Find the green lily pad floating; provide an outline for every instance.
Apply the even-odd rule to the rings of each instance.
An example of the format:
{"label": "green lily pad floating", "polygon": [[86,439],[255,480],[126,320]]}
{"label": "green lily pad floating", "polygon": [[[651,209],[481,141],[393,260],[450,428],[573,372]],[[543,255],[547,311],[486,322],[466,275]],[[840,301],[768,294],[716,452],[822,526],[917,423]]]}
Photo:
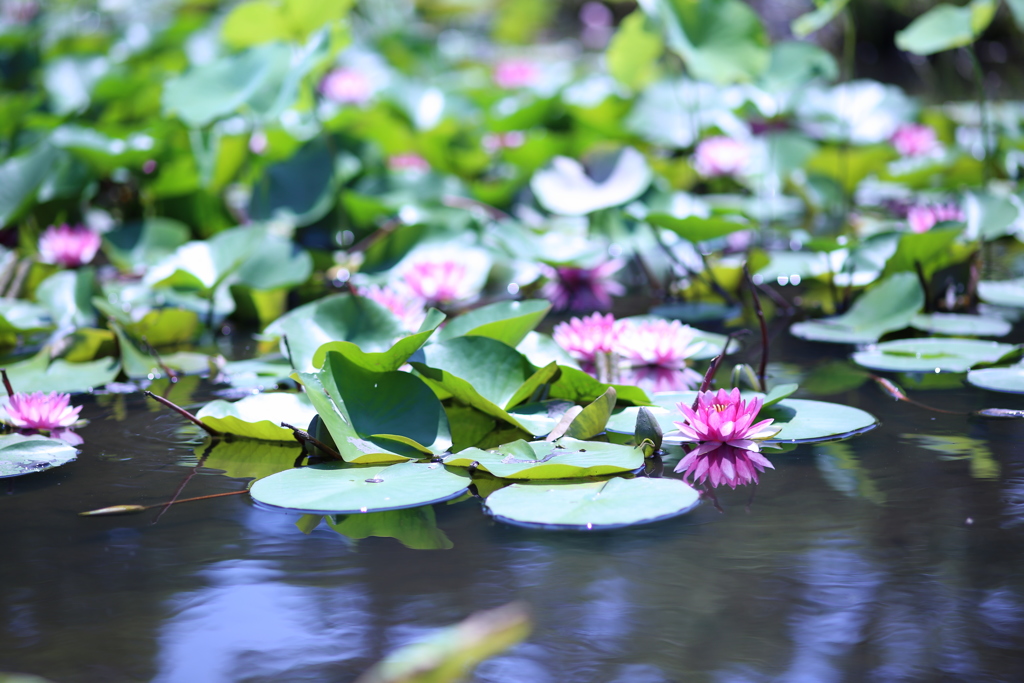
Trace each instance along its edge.
{"label": "green lily pad floating", "polygon": [[914,273],[896,273],[875,285],[859,297],[850,310],[840,316],[795,323],[790,327],[790,333],[799,338],[814,341],[849,344],[873,343],[886,333],[902,329],[908,326],[924,305],[924,295]]}
{"label": "green lily pad floating", "polygon": [[613,478],[605,481],[578,483],[535,482],[511,485],[493,493],[486,499],[485,510],[499,520],[512,524],[556,530],[597,530],[618,528],[660,521],[686,513],[699,503],[699,493],[679,479]]}
{"label": "green lily pad floating", "polygon": [[468,467],[475,463],[478,468],[498,477],[508,479],[542,479],[546,480],[576,478],[605,475],[636,470],[644,464],[644,455],[640,449],[621,445],[592,441],[585,441],[569,438],[563,438],[552,442],[542,441],[528,442],[519,440],[503,445],[495,450],[487,451],[476,448],[469,448],[443,459],[446,465]]}
{"label": "green lily pad floating", "polygon": [[994,363],[1017,350],[1019,346],[988,341],[954,338],[927,338],[921,339],[891,341],[879,344],[866,351],[854,353],[851,358],[856,364],[875,370],[897,372],[966,372],[979,363]]}
{"label": "green lily pad floating", "polygon": [[51,392],[78,393],[90,391],[94,387],[105,385],[113,381],[117,376],[121,367],[115,358],[103,358],[86,362],[72,363],[59,359],[50,361],[48,348],[44,347],[38,354],[22,361],[6,365],[6,369],[13,388],[20,392]]}
{"label": "green lily pad floating", "polygon": [[279,425],[284,422],[304,429],[317,413],[306,394],[288,393],[263,393],[247,397],[233,403],[222,400],[215,400],[204,406],[195,416],[205,424],[221,432],[246,438],[267,441],[294,441],[292,430]]}
{"label": "green lily pad floating", "polygon": [[967,382],[974,386],[992,391],[1024,394],[1024,366],[1017,365],[1009,367],[973,370],[967,373]]}
{"label": "green lily pad floating", "polygon": [[916,329],[930,333],[954,336],[999,337],[1007,335],[1012,328],[1012,324],[1005,319],[989,316],[948,313],[937,313],[933,314],[919,314],[912,319],[910,325]]}
{"label": "green lily pad floating", "polygon": [[978,283],[978,296],[984,302],[995,305],[1016,308],[1024,308],[1024,279],[1003,281],[982,281]]}
{"label": "green lily pad floating", "polygon": [[25,435],[14,433],[0,435],[0,478],[6,478],[39,472],[63,465],[76,459],[77,450],[63,441],[38,435]]}
{"label": "green lily pad floating", "polygon": [[449,500],[464,494],[471,481],[467,473],[448,469],[438,463],[423,463],[406,462],[388,466],[355,467],[331,463],[289,470],[258,480],[249,491],[254,501],[264,505],[316,514],[351,514],[410,508]]}
{"label": "green lily pad floating", "polygon": [[[787,398],[759,412],[758,419],[775,419],[773,426],[780,427],[780,432],[765,443],[808,443],[842,439],[873,428],[878,422],[874,416],[862,410],[841,404],[812,400]],[[696,397],[696,392],[660,392],[651,396],[656,406],[648,408],[664,432],[664,444],[677,445],[683,443],[674,422],[682,420],[681,412],[675,407],[678,402],[692,403]],[[634,433],[638,409],[633,407],[624,409],[612,416],[606,428],[609,432],[630,435]],[[748,399],[759,394],[744,392],[744,398]]]}

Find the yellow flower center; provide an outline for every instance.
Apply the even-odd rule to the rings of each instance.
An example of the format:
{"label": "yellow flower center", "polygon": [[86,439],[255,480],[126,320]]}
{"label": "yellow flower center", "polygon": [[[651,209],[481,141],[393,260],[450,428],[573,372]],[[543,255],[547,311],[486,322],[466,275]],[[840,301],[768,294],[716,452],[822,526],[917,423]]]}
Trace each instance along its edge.
{"label": "yellow flower center", "polygon": [[713,408],[714,408],[716,412],[721,412],[725,411],[728,407],[728,406],[723,404],[719,404],[715,403],[717,404],[713,404]]}

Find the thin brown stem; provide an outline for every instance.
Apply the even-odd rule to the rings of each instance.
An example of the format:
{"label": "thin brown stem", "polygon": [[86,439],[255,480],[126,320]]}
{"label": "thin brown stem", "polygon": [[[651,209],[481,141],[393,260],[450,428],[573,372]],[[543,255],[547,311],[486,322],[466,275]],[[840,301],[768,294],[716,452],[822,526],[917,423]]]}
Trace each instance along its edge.
{"label": "thin brown stem", "polygon": [[186,410],[178,406],[169,400],[150,391],[146,390],[143,393],[176,412],[180,415],[184,417],[203,430],[212,437],[217,438],[224,437],[223,433],[207,425]]}
{"label": "thin brown stem", "polygon": [[169,501],[163,505],[160,511],[150,524],[156,524],[169,508],[172,505],[176,502],[184,489],[191,480],[198,472],[199,468],[203,466],[204,462],[212,451],[215,442],[211,441],[207,446],[196,464],[182,481]]}
{"label": "thin brown stem", "polygon": [[135,513],[159,507],[165,507],[171,505],[237,495],[248,493],[247,489],[243,490],[226,492],[182,499],[172,500],[166,503],[161,503],[149,505],[118,505],[82,512],[78,516],[105,516]]}
{"label": "thin brown stem", "polygon": [[8,377],[6,369],[0,369],[0,376],[2,376],[2,381],[5,389],[7,393],[8,397],[13,397],[15,393]]}
{"label": "thin brown stem", "polygon": [[338,451],[312,436],[307,431],[287,423],[281,422],[281,426],[292,430],[294,438],[304,447],[308,443],[318,448],[334,460],[343,461],[344,459]]}
{"label": "thin brown stem", "polygon": [[766,321],[756,288],[752,280],[748,266],[745,262],[743,270],[744,275],[751,293],[753,302],[753,307],[759,322],[761,334],[762,350],[758,374],[758,379],[761,391],[767,391],[766,378],[766,369],[769,351],[769,338],[767,325]]}

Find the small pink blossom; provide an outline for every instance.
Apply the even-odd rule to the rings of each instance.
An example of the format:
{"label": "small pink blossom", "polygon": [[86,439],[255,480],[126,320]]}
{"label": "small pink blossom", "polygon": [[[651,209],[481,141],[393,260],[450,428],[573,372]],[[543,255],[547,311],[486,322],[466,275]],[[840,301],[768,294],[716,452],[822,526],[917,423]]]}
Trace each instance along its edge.
{"label": "small pink blossom", "polygon": [[39,240],[38,247],[41,260],[46,263],[55,264],[67,267],[77,267],[91,262],[95,256],[101,244],[101,239],[100,235],[83,226],[74,226],[62,225],[58,227],[50,226],[44,231]]}
{"label": "small pink blossom", "polygon": [[496,66],[493,75],[494,83],[504,89],[516,89],[530,86],[536,82],[540,75],[540,70],[534,62],[521,59],[509,59],[500,61]]}
{"label": "small pink blossom", "polygon": [[0,6],[0,14],[5,22],[13,24],[27,24],[32,21],[38,13],[40,8],[39,3],[34,0],[4,0]]}
{"label": "small pink blossom", "polygon": [[261,130],[255,130],[251,135],[248,142],[249,151],[257,155],[261,155],[265,153],[269,145],[269,139],[265,132]]}
{"label": "small pink blossom", "polygon": [[332,70],[322,80],[319,87],[320,91],[327,99],[340,104],[355,104],[360,105],[366,103],[371,97],[373,93],[373,86],[365,75],[355,70],[340,67]]}
{"label": "small pink blossom", "polygon": [[553,330],[553,340],[574,358],[587,362],[593,362],[599,353],[610,353],[615,350],[618,336],[621,326],[616,324],[613,314],[595,313],[582,319],[574,317],[568,322],[559,323]]}
{"label": "small pink blossom", "polygon": [[402,282],[418,297],[429,305],[448,304],[469,300],[478,294],[477,282],[467,265],[453,260],[429,260],[410,263],[401,273]]}
{"label": "small pink blossom", "polygon": [[390,170],[395,171],[406,171],[418,173],[426,173],[431,169],[430,165],[422,156],[412,153],[406,153],[389,156],[387,160],[387,165]]}
{"label": "small pink blossom", "polygon": [[759,452],[754,450],[738,448],[725,444],[716,444],[712,449],[701,452],[696,449],[687,455],[676,465],[675,472],[684,472],[684,478],[692,476],[694,484],[709,481],[712,487],[727,483],[733,490],[738,485],[758,483],[758,472],[762,472],[767,468],[774,469],[773,465]]}
{"label": "small pink blossom", "polygon": [[423,299],[410,293],[406,293],[387,287],[382,287],[374,285],[358,288],[357,294],[380,304],[388,309],[401,320],[406,329],[412,331],[418,330],[426,316]]}
{"label": "small pink blossom", "polygon": [[6,409],[6,422],[19,429],[33,429],[52,430],[71,427],[77,420],[82,406],[71,407],[69,403],[70,397],[67,393],[51,393],[37,392],[29,394],[19,392],[10,396]]}
{"label": "small pink blossom", "polygon": [[616,352],[633,365],[646,365],[680,369],[685,368],[698,380],[702,379],[699,374],[686,367],[686,360],[705,346],[703,342],[694,342],[695,332],[689,325],[684,325],[678,320],[671,321],[660,319],[640,322],[620,321],[620,328],[617,337]]}
{"label": "small pink blossom", "polygon": [[966,217],[963,211],[956,204],[945,204],[943,205],[920,205],[912,207],[908,210],[907,217],[908,224],[914,233],[923,233],[928,231],[938,223],[946,221],[965,221]]}
{"label": "small pink blossom", "polygon": [[939,142],[935,130],[930,126],[919,124],[906,124],[899,127],[889,140],[899,154],[906,157],[914,157],[925,156],[939,148]]}
{"label": "small pink blossom", "polygon": [[704,177],[714,177],[740,174],[747,166],[750,159],[750,151],[747,145],[735,139],[724,136],[716,136],[705,139],[698,144],[693,157],[693,165],[698,174]]}
{"label": "small pink blossom", "polygon": [[486,151],[492,154],[502,149],[508,149],[517,148],[523,145],[525,141],[525,134],[521,131],[509,131],[504,133],[489,133],[482,138],[482,145]]}
{"label": "small pink blossom", "polygon": [[142,168],[143,173],[149,175],[156,171],[158,165],[155,159],[149,159],[143,163]]}
{"label": "small pink blossom", "polygon": [[612,277],[623,267],[625,262],[619,259],[612,259],[594,268],[545,267],[544,272],[548,281],[541,290],[541,295],[550,300],[556,310],[590,311],[611,309],[612,304],[611,295],[619,296],[625,293],[625,287]]}

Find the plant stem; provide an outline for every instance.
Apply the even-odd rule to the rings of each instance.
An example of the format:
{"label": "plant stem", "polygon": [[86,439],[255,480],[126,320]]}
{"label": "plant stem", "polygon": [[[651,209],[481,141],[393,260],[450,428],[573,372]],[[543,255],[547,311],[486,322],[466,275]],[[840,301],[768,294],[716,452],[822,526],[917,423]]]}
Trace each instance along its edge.
{"label": "plant stem", "polygon": [[0,369],[0,376],[2,376],[2,381],[7,393],[8,397],[12,397],[15,393],[13,389],[7,374],[6,369]]}
{"label": "plant stem", "polygon": [[146,390],[143,393],[176,412],[190,421],[203,430],[212,437],[217,438],[224,437],[223,433],[207,425],[186,410],[178,406],[166,398],[159,396],[150,391]]}
{"label": "plant stem", "polygon": [[986,185],[990,179],[991,171],[991,153],[989,142],[991,131],[991,123],[988,110],[987,97],[985,92],[983,71],[972,42],[964,48],[970,59],[972,65],[977,93],[977,98],[979,110],[979,123],[982,141],[983,159],[983,179]]}
{"label": "plant stem", "polygon": [[753,306],[759,322],[761,334],[762,350],[758,374],[758,379],[761,391],[767,391],[766,378],[766,369],[769,351],[769,338],[767,326],[765,318],[756,287],[753,282],[750,274],[748,264],[745,263],[743,269],[744,275],[752,295]]}
{"label": "plant stem", "polygon": [[240,495],[249,491],[243,490],[213,494],[183,499],[172,500],[166,503],[161,503],[149,505],[118,505],[77,513],[81,516],[105,516],[135,513],[159,507],[165,507],[170,505],[211,499],[229,496]]}

